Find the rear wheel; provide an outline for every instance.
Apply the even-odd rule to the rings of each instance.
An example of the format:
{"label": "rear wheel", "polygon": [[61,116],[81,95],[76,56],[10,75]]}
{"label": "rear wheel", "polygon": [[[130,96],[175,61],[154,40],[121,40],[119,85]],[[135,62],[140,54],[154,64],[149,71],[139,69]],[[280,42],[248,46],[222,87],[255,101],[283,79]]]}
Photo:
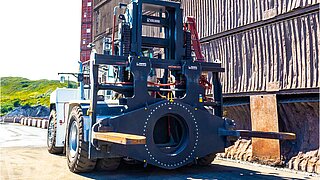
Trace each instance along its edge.
{"label": "rear wheel", "polygon": [[63,152],[63,147],[57,147],[55,146],[56,142],[57,123],[56,111],[55,109],[52,109],[49,117],[49,121],[47,133],[47,148],[49,153],[54,154],[62,154]]}
{"label": "rear wheel", "polygon": [[121,161],[121,158],[102,158],[104,159],[100,159],[97,161],[96,168],[97,170],[106,171],[113,171],[117,169],[118,169],[119,166]]}
{"label": "rear wheel", "polygon": [[96,162],[96,160],[92,160],[88,158],[88,150],[89,146],[88,142],[85,142],[83,138],[84,138],[83,133],[83,113],[80,107],[76,106],[72,110],[70,114],[69,126],[68,129],[66,141],[66,153],[68,164],[68,166],[71,172],[79,173],[82,172],[87,172],[91,171],[95,168]]}

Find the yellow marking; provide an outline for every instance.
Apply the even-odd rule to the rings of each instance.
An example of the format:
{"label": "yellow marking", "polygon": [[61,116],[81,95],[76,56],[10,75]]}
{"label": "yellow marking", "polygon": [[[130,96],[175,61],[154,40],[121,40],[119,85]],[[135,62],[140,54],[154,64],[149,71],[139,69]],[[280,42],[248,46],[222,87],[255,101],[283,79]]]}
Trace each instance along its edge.
{"label": "yellow marking", "polygon": [[87,115],[90,116],[92,116],[93,111],[92,108],[92,101],[90,101],[90,103],[89,107],[87,111]]}
{"label": "yellow marking", "polygon": [[171,92],[168,93],[168,98],[166,98],[170,101],[168,102],[174,102],[173,97],[173,93]]}

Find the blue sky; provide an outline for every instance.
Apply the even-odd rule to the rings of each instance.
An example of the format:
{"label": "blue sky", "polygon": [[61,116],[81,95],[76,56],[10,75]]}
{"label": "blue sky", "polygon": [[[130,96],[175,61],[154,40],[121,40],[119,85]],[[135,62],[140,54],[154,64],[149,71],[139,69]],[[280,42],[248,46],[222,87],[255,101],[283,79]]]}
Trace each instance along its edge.
{"label": "blue sky", "polygon": [[11,76],[19,76],[28,78],[33,80],[40,79],[59,79],[57,72],[77,72],[78,68],[80,36],[81,10],[81,0],[56,0],[52,1],[46,0],[16,0],[14,1],[2,1],[0,15],[1,24],[0,29],[0,77]]}

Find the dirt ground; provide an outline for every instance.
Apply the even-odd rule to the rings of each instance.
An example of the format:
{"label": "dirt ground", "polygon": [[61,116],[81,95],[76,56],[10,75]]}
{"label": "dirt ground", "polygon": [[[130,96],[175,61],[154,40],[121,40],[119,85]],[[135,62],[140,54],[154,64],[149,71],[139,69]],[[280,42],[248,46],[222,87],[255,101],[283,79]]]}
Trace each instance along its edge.
{"label": "dirt ground", "polygon": [[[17,142],[19,142],[26,138],[34,138],[38,135],[42,137],[45,133],[43,129],[40,134],[38,133],[33,134],[31,133],[40,130],[13,124],[6,125],[0,124],[1,140],[0,147],[0,179],[85,179],[160,179],[189,179],[187,180],[196,179],[315,179],[320,178],[306,175],[307,174],[293,172],[288,170],[286,171],[268,167],[249,164],[244,164],[222,160],[215,160],[211,166],[205,167],[197,167],[193,166],[189,167],[185,167],[175,170],[164,170],[156,167],[148,166],[144,168],[140,165],[129,165],[123,166],[118,170],[114,172],[95,172],[80,174],[71,173],[67,166],[66,159],[62,154],[61,156],[49,154],[46,149],[44,139],[40,145],[38,141],[31,141],[27,140],[29,143],[28,147],[24,146],[17,146],[20,144],[11,143],[9,144],[5,142],[10,140],[9,135],[5,135],[6,132],[11,132],[10,136]],[[23,136],[23,134],[28,134],[23,131],[28,131],[30,136]]]}

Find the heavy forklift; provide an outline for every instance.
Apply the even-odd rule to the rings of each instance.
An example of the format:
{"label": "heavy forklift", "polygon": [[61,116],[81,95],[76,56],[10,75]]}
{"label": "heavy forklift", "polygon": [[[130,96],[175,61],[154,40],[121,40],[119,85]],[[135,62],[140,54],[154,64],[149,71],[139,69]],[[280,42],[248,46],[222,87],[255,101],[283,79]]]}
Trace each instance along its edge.
{"label": "heavy forklift", "polygon": [[[247,136],[258,136],[233,130],[235,125],[233,121],[222,117],[222,90],[218,74],[224,71],[219,62],[205,62],[201,53],[199,39],[195,27],[195,20],[189,16],[183,24],[183,12],[178,2],[159,0],[134,0],[127,4],[120,4],[116,9],[121,9],[124,13],[115,18],[120,18],[118,39],[116,41],[114,32],[112,37],[112,52],[108,54],[99,54],[93,48],[90,61],[85,64],[89,67],[90,80],[88,86],[84,85],[85,74],[82,66],[78,75],[80,89],[57,89],[51,96],[51,112],[48,130],[48,152],[56,154],[66,152],[69,170],[77,173],[90,171],[95,168],[107,170],[116,170],[122,161],[136,161],[166,169],[174,169],[190,164],[207,165],[212,162],[217,152],[222,152],[229,142],[227,136],[233,136],[237,137],[247,134]],[[99,69],[117,69],[113,82],[99,82]],[[276,134],[260,133],[258,137],[292,139],[294,135],[290,134]],[[142,28],[156,28],[160,31],[157,37],[144,36]],[[105,100],[103,96],[99,95],[99,91],[109,91],[116,92],[118,96],[113,100]]]}

